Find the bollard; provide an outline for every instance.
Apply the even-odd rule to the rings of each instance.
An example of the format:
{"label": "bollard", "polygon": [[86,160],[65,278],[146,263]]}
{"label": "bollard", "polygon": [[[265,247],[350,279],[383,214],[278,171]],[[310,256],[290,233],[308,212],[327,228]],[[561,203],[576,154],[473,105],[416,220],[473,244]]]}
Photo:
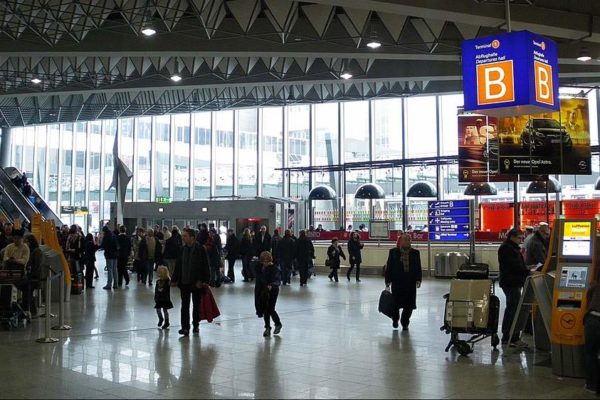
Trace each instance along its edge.
{"label": "bollard", "polygon": [[50,335],[50,322],[51,314],[50,310],[51,300],[51,279],[49,275],[46,279],[46,301],[45,320],[45,324],[44,337],[37,339],[36,342],[41,343],[54,343],[58,342],[58,338],[52,338]]}
{"label": "bollard", "polygon": [[65,280],[63,276],[63,272],[58,273],[59,285],[59,311],[58,315],[59,317],[59,324],[51,328],[54,330],[70,330],[71,326],[64,324],[64,313],[65,291]]}

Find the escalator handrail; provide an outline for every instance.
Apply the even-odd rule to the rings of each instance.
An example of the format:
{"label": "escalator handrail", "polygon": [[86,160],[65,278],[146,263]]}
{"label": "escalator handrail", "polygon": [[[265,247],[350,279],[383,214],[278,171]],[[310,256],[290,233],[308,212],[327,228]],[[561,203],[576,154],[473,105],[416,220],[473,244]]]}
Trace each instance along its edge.
{"label": "escalator handrail", "polygon": [[[55,224],[61,224],[62,226],[62,221],[57,214],[55,214],[46,201],[33,186],[30,186],[32,191],[32,195],[41,200],[45,205],[45,211],[43,212],[34,204],[31,206],[38,212],[46,219],[53,219],[55,222]],[[9,171],[14,173],[19,176],[22,176],[22,172],[17,168],[12,166],[10,167],[1,167],[12,182],[11,174],[9,174]],[[25,199],[31,203],[28,198]]]}
{"label": "escalator handrail", "polygon": [[[25,219],[29,222],[31,221],[31,217],[36,214],[39,214],[39,212],[31,202],[28,198],[26,198],[11,180],[7,172],[2,168],[0,168],[0,181],[4,188],[4,192],[10,196],[8,196],[15,207]],[[17,199],[21,200],[28,206],[29,210],[29,214],[25,213],[22,207],[17,204]],[[14,192],[9,194],[8,191]]]}

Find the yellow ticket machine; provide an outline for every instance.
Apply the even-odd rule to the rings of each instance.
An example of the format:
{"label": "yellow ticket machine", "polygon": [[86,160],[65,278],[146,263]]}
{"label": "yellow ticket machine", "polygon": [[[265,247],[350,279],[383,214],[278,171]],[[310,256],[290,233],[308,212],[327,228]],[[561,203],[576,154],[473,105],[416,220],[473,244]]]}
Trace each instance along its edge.
{"label": "yellow ticket machine", "polygon": [[586,293],[596,274],[595,265],[596,220],[559,220],[557,224],[558,236],[557,262],[552,305],[551,334],[552,361],[553,371],[556,375],[572,377],[584,377],[584,337],[583,318],[587,308],[586,299]]}

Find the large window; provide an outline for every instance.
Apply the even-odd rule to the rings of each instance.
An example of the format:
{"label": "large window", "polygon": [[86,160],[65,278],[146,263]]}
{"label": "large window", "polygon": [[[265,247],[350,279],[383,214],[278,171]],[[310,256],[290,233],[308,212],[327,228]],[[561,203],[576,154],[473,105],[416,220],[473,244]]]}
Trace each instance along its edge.
{"label": "large window", "polygon": [[217,112],[215,118],[215,125],[216,129],[215,136],[216,145],[214,154],[215,158],[215,196],[233,196],[233,159],[234,147],[233,120],[234,114],[232,110]]}
{"label": "large window", "polygon": [[194,146],[193,156],[194,182],[194,199],[200,199],[207,198],[210,196],[211,176],[211,138],[212,134],[211,127],[211,113],[205,112],[203,113],[196,113],[192,115]]}
{"label": "large window", "polygon": [[[287,127],[288,131],[287,136],[287,167],[298,167],[310,165],[310,106],[306,105],[299,106],[294,106],[286,107],[287,117]],[[309,191],[309,173],[293,172],[290,176],[290,197],[299,198],[307,195]]]}
{"label": "large window", "polygon": [[[314,201],[307,211],[315,225],[322,224],[325,229],[336,229],[341,226],[367,224],[370,216],[389,220],[393,229],[423,227],[426,223],[427,199],[404,199],[407,189],[419,179],[439,186],[439,199],[463,198],[464,185],[459,185],[456,160],[436,166],[434,162],[418,161],[403,167],[403,159],[457,155],[457,112],[462,103],[462,94],[452,95],[381,99],[336,103],[256,108],[157,116],[144,116],[114,120],[54,124],[12,129],[11,164],[28,173],[29,180],[58,215],[61,205],[87,205],[90,210],[90,228],[98,232],[102,221],[110,218],[110,203],[116,200],[114,188],[109,189],[113,176],[113,151],[117,130],[119,134],[119,157],[133,170],[134,178],[127,191],[126,201],[154,201],[156,196],[171,197],[175,200],[204,199],[214,196],[286,196],[305,200],[311,189],[320,184],[331,186],[339,197],[333,201]],[[600,169],[600,158],[596,154],[592,158],[592,176],[561,175],[563,199],[600,198],[593,188]],[[320,166],[369,160],[395,162],[378,169],[348,170],[344,182],[341,171],[295,172],[284,173],[278,168]],[[384,189],[385,199],[369,202],[353,198],[357,186],[373,181]],[[598,133],[596,89],[588,94],[592,145],[597,143]],[[512,184],[497,183],[498,195],[480,201],[513,201]],[[519,184],[519,198],[526,200],[539,199],[539,195],[525,195],[528,181]],[[82,217],[63,215],[64,222],[86,223]],[[296,226],[305,228],[305,221],[297,219],[304,213],[298,211]],[[345,216],[340,214],[342,205],[347,205]],[[281,216],[284,210],[277,208],[277,213]]]}
{"label": "large window", "polygon": [[457,121],[458,110],[463,104],[463,94],[459,94],[455,95],[440,96],[440,108],[441,112],[440,131],[440,153],[442,156],[449,155],[458,155],[458,125]]}
{"label": "large window", "polygon": [[137,155],[136,166],[134,169],[134,180],[137,185],[137,201],[151,201],[151,196],[150,192],[151,188],[151,174],[152,146],[152,138],[151,134],[152,130],[152,117],[142,117],[136,119],[136,132],[137,138],[136,142],[137,148]]}
{"label": "large window", "polygon": [[172,116],[175,135],[174,160],[175,167],[174,172],[174,200],[186,200],[190,198],[189,190],[190,158],[190,114],[179,114]]}
{"label": "large window", "polygon": [[257,146],[258,142],[257,123],[257,109],[245,109],[237,111],[238,125],[239,132],[237,133],[239,150],[238,161],[238,196],[257,196],[257,180],[258,159]]}
{"label": "large window", "polygon": [[373,117],[374,160],[380,160],[399,159],[403,158],[402,104],[402,99],[386,99],[372,101]]}
{"label": "large window", "polygon": [[406,133],[406,153],[408,158],[432,157],[437,155],[437,133],[436,110],[436,97],[431,96],[429,97],[413,97],[406,99],[406,109],[405,116],[407,132]]}
{"label": "large window", "polygon": [[268,196],[281,197],[283,188],[283,175],[282,171],[277,169],[283,167],[283,109],[280,107],[268,107],[262,109],[262,164],[261,162],[263,179],[262,192],[263,196],[270,197]]}
{"label": "large window", "polygon": [[171,120],[169,115],[155,117],[155,151],[154,180],[156,197],[157,196],[171,197],[170,186],[171,173],[170,172],[170,158],[171,154],[170,139],[170,124]]}

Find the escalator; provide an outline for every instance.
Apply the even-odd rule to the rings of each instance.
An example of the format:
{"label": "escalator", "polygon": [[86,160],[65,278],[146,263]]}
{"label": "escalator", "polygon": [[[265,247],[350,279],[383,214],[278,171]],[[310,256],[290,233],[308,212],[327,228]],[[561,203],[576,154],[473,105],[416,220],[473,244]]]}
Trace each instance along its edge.
{"label": "escalator", "polygon": [[38,210],[34,206],[29,199],[27,199],[15,185],[7,174],[4,169],[0,168],[0,184],[1,188],[0,193],[0,206],[11,220],[18,218],[23,222],[27,223],[31,222],[33,215],[39,214]]}
{"label": "escalator", "polygon": [[0,223],[4,224],[7,223],[13,223],[13,219],[4,209],[0,204]]}
{"label": "escalator", "polygon": [[[4,168],[0,168],[5,174],[0,173],[0,184],[7,186],[2,180],[3,179],[2,175],[6,176],[10,182],[10,185],[20,194],[19,201],[23,200],[29,204],[35,211],[40,213],[45,220],[53,220],[56,226],[61,226],[63,221],[55,214],[46,202],[31,185],[31,194],[30,198],[25,197],[12,181],[12,179],[21,177],[22,175],[21,171],[14,167],[6,167]],[[28,209],[28,206],[22,207]],[[29,215],[28,218],[32,218]]]}

